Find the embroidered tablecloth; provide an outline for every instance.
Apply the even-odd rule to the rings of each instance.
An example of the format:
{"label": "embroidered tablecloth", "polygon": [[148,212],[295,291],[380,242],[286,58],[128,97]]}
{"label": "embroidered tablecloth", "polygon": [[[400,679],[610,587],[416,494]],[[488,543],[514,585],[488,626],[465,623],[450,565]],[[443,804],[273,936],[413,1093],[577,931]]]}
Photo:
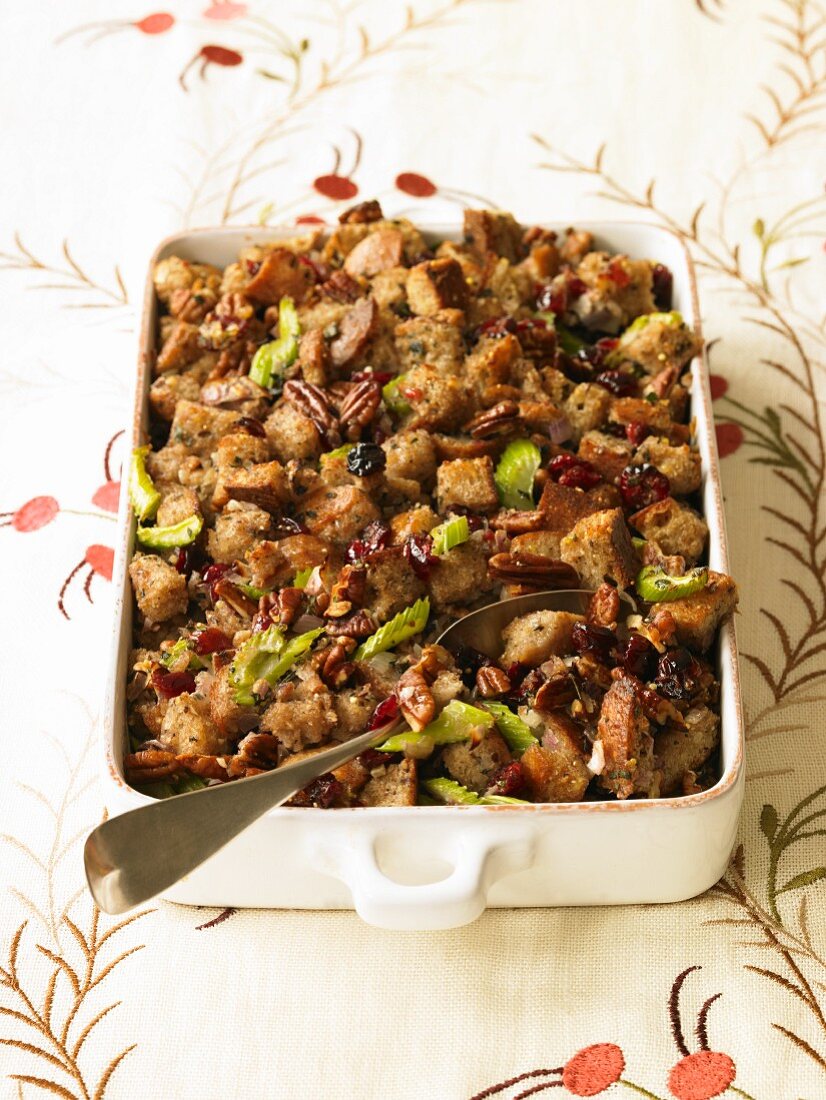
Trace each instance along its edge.
{"label": "embroidered tablecloth", "polygon": [[[169,11],[148,11],[135,0],[6,4],[0,58],[3,104],[0,239],[0,571],[2,723],[0,1033],[1,1095],[79,1098],[440,1098],[625,1095],[700,1100],[720,1095],[776,1100],[826,1098],[826,750],[822,720],[826,689],[826,545],[823,440],[826,14],[815,0],[298,0],[172,0]],[[118,922],[96,912],[82,884],[81,840],[106,810],[97,777],[100,703],[110,641],[112,545],[146,258],[162,236],[190,225],[331,221],[353,200],[377,196],[388,212],[455,221],[466,204],[512,208],[521,219],[635,218],[670,227],[690,247],[700,274],[734,571],[743,591],[739,627],[748,729],[748,786],[738,849],[725,878],[705,896],[679,906],[490,912],[465,929],[433,934],[391,934],[366,927],[351,913],[204,911],[160,903]]]}

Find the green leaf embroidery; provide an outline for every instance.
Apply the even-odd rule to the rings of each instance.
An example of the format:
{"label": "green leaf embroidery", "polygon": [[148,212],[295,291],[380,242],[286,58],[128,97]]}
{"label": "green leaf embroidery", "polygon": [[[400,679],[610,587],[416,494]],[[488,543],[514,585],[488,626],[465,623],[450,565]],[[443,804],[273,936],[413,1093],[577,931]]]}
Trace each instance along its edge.
{"label": "green leaf embroidery", "polygon": [[777,891],[778,894],[798,889],[811,884],[820,880],[826,878],[826,867],[819,867],[809,871],[800,873],[794,877]]}
{"label": "green leaf embroidery", "polygon": [[778,817],[776,809],[770,804],[764,804],[761,812],[760,821],[760,826],[761,830],[771,844],[774,839],[778,825]]}

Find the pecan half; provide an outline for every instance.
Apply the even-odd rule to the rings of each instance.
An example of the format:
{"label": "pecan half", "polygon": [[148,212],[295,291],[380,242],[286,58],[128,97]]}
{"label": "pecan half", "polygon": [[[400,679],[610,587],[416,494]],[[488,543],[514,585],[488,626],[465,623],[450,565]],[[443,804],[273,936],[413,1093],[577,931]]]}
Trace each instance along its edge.
{"label": "pecan half", "polygon": [[610,584],[604,583],[596,590],[589,603],[586,615],[588,621],[601,626],[609,627],[618,621],[620,612],[620,598],[616,589]]}
{"label": "pecan half", "polygon": [[179,754],[176,758],[177,762],[190,773],[206,780],[218,780],[223,781],[228,778],[227,765],[223,758],[211,755],[187,754]]}
{"label": "pecan half", "polygon": [[363,563],[347,564],[342,568],[336,581],[332,587],[330,595],[330,602],[324,613],[325,617],[340,618],[352,610],[354,604],[360,604],[364,598],[366,587],[366,567]]}
{"label": "pecan half", "polygon": [[435,716],[435,702],[424,672],[418,666],[413,666],[402,674],[397,684],[396,693],[401,713],[414,731],[422,731]]}
{"label": "pecan half", "polygon": [[212,591],[216,599],[220,598],[242,617],[251,618],[259,608],[256,601],[248,596],[232,581],[223,578],[213,584]]}
{"label": "pecan half", "polygon": [[381,402],[382,394],[381,385],[374,379],[365,379],[352,387],[342,401],[339,416],[341,427],[348,440],[357,440],[362,429],[368,425],[374,418]]}
{"label": "pecan half", "polygon": [[349,637],[336,642],[329,650],[323,651],[323,661],[318,671],[321,678],[328,686],[334,689],[340,688],[348,680],[355,670],[355,664],[349,660],[350,651],[353,647],[353,641]]}
{"label": "pecan half", "polygon": [[300,610],[304,594],[302,589],[291,587],[285,587],[276,592],[268,593],[260,598],[256,618],[257,622],[261,616],[261,623],[265,617],[268,623],[279,623],[289,627],[296,619]]}
{"label": "pecan half", "polygon": [[364,610],[360,610],[348,617],[329,621],[325,626],[326,634],[334,636],[344,636],[359,639],[368,637],[375,632],[377,625],[368,612]]}
{"label": "pecan half", "polygon": [[510,537],[534,532],[546,529],[548,518],[545,512],[540,510],[526,511],[514,509],[504,509],[497,513],[489,520],[490,526],[497,530],[504,530]]}
{"label": "pecan half", "polygon": [[257,774],[262,771],[274,769],[278,764],[278,759],[280,743],[274,735],[262,732],[253,732],[244,737],[239,744],[236,755],[229,760],[228,769],[229,775],[234,778]]}
{"label": "pecan half", "polygon": [[344,270],[337,270],[320,287],[320,293],[325,297],[342,304],[352,303],[364,296],[364,290],[356,280]]}
{"label": "pecan half", "polygon": [[335,448],[340,442],[340,436],[336,419],[323,389],[316,385],[302,380],[291,379],[284,383],[283,398],[311,420],[328,445]]}
{"label": "pecan half", "polygon": [[470,434],[474,439],[482,439],[510,434],[522,430],[524,426],[520,416],[518,403],[511,401],[503,401],[490,408],[482,411],[466,424],[464,430]]}
{"label": "pecan half", "polygon": [[183,769],[182,765],[178,762],[174,753],[160,750],[146,750],[126,755],[124,762],[124,768],[127,781],[132,784],[139,783],[155,782],[179,774]]}
{"label": "pecan half", "polygon": [[349,208],[339,215],[339,224],[366,224],[378,221],[383,218],[382,208],[378,200],[372,199],[363,201]]}
{"label": "pecan half", "polygon": [[483,698],[494,698],[511,691],[511,681],[503,670],[493,665],[488,665],[480,668],[476,675],[476,687],[478,695]]}
{"label": "pecan half", "polygon": [[566,563],[540,555],[523,552],[517,555],[508,553],[495,554],[488,562],[488,568],[492,577],[505,583],[532,587],[542,589],[577,587],[579,583],[579,576],[573,568]]}
{"label": "pecan half", "polygon": [[202,404],[213,406],[231,407],[250,400],[262,400],[268,397],[267,392],[260,386],[247,376],[241,376],[209,380],[201,387],[200,400]]}

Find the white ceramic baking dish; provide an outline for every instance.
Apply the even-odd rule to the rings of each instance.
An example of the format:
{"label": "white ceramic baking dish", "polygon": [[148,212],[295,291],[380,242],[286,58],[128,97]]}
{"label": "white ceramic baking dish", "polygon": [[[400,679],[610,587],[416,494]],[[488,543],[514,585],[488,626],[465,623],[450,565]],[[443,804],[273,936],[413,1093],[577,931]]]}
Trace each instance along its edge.
{"label": "white ceramic baking dish", "polygon": [[[724,872],[734,844],[744,784],[742,716],[734,623],[725,624],[716,650],[721,684],[722,738],[720,780],[712,789],[690,797],[535,806],[367,808],[331,810],[280,808],[272,810],[165,895],[170,901],[197,905],[321,909],[355,909],[364,920],[380,927],[415,930],[448,928],[472,921],[487,907],[586,905],[671,902],[689,898],[709,888]],[[132,599],[126,572],[135,524],[124,492],[121,503],[115,574],[115,629],[104,724],[105,796],[112,815],[143,805],[150,800],[126,785],[121,766],[126,743],[125,688],[132,624]],[[650,225],[626,223],[576,224],[595,233],[599,247],[665,262],[674,274],[674,304],[695,327],[699,325],[696,287],[690,259],[677,236]],[[728,562],[721,491],[706,363],[699,358],[693,362],[692,413],[704,466],[703,501],[710,532],[710,567],[727,573]],[[163,241],[151,262],[173,254],[222,266],[234,260],[240,246],[295,234],[295,229],[229,228],[188,232]],[[134,446],[143,442],[151,368],[156,349],[157,310],[150,272],[146,288],[132,432]],[[460,237],[457,227],[425,227],[435,238]]]}

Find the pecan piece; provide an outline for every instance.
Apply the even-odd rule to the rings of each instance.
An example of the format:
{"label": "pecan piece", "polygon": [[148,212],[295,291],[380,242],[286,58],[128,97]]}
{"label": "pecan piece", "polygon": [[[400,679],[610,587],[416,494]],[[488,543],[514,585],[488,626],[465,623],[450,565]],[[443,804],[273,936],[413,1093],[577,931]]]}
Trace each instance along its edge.
{"label": "pecan piece", "polygon": [[213,406],[232,407],[244,402],[252,400],[265,400],[268,396],[267,392],[260,386],[247,376],[241,376],[209,380],[201,387],[200,400],[202,404]]}
{"label": "pecan piece", "polygon": [[304,594],[302,589],[291,587],[285,587],[276,592],[268,593],[260,598],[254,624],[261,624],[262,629],[271,623],[279,623],[285,626],[290,626],[296,619],[300,610]]}
{"label": "pecan piece", "polygon": [[518,554],[502,553],[494,555],[488,562],[489,573],[496,579],[506,583],[545,589],[577,587],[579,583],[579,577],[576,571],[566,563],[540,555],[523,552]]}
{"label": "pecan piece", "polygon": [[524,426],[519,411],[519,407],[515,401],[503,401],[477,414],[463,429],[475,439],[484,439],[496,436],[501,436],[524,430]]}
{"label": "pecan piece", "polygon": [[368,637],[375,632],[377,625],[368,612],[364,610],[360,610],[348,617],[330,621],[325,626],[326,634],[333,636],[344,636],[359,639]]}
{"label": "pecan piece", "polygon": [[333,273],[320,287],[320,293],[325,297],[342,304],[352,303],[364,296],[364,291],[360,284],[346,271],[340,270]]}
{"label": "pecan piece", "polygon": [[301,380],[291,379],[284,383],[283,396],[286,400],[312,421],[315,426],[330,447],[335,447],[341,442],[336,419],[323,389],[317,385]]}
{"label": "pecan piece", "polygon": [[336,581],[332,587],[330,595],[330,602],[324,613],[325,617],[340,618],[352,610],[354,604],[358,604],[363,601],[366,588],[366,566],[362,563],[347,564],[342,568]]}
{"label": "pecan piece", "polygon": [[339,416],[341,426],[347,439],[353,441],[358,439],[362,429],[368,425],[374,418],[381,402],[382,394],[381,385],[374,379],[366,379],[352,387],[342,401]]}
{"label": "pecan piece", "polygon": [[228,778],[227,767],[224,759],[211,755],[187,754],[179,754],[176,758],[177,762],[190,773],[206,780],[216,780],[223,781]]}
{"label": "pecan piece", "polygon": [[183,770],[182,765],[178,763],[175,754],[167,751],[150,749],[127,755],[124,760],[124,769],[127,781],[132,784],[140,783],[155,782],[177,775]]}
{"label": "pecan piece", "polygon": [[236,755],[229,760],[228,770],[230,777],[235,778],[257,774],[263,771],[270,770],[277,766],[280,743],[274,735],[263,732],[253,732],[245,736],[239,744]]}
{"label": "pecan piece", "polygon": [[435,702],[424,672],[417,666],[413,666],[404,672],[397,683],[396,692],[400,710],[412,729],[418,732],[425,728],[435,716]]}
{"label": "pecan piece", "polygon": [[384,216],[379,200],[371,199],[356,204],[339,215],[339,224],[368,224],[381,220]]}
{"label": "pecan piece", "polygon": [[589,602],[586,617],[588,621],[601,626],[609,627],[618,622],[620,611],[620,598],[616,588],[604,582],[596,591]]}
{"label": "pecan piece", "polygon": [[494,698],[510,691],[511,687],[510,679],[504,671],[495,665],[485,665],[478,670],[476,676],[476,687],[478,695],[483,698]]}
{"label": "pecan piece", "polygon": [[258,608],[256,601],[248,596],[235,584],[227,578],[223,578],[213,584],[212,591],[216,599],[220,598],[242,617],[251,618],[256,612]]}
{"label": "pecan piece", "polygon": [[503,530],[511,537],[534,532],[546,529],[548,518],[545,512],[539,510],[525,511],[514,509],[505,509],[498,512],[489,520],[490,526],[497,530]]}
{"label": "pecan piece", "polygon": [[354,645],[353,639],[343,638],[335,643],[332,647],[322,652],[323,659],[318,671],[321,678],[331,689],[337,689],[343,686],[356,669],[353,662],[349,660],[350,652]]}

